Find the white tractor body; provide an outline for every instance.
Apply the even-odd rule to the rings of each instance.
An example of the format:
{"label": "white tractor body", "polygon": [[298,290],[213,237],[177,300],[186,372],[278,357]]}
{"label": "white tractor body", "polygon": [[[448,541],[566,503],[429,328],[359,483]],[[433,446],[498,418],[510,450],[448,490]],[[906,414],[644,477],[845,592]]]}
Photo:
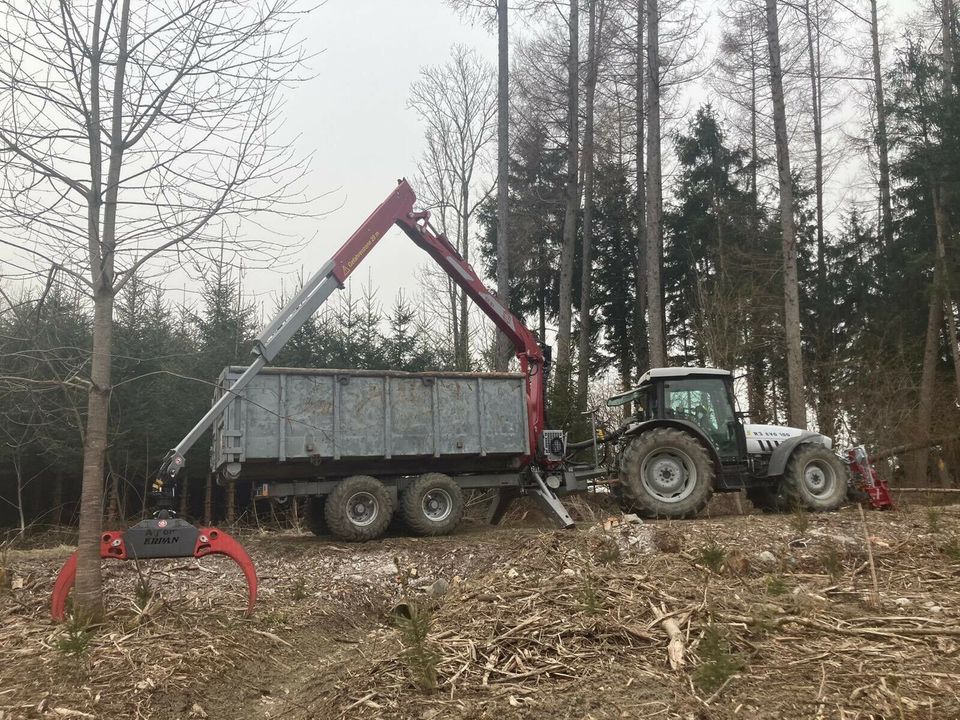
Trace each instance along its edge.
{"label": "white tractor body", "polygon": [[[744,423],[744,428],[748,454],[772,454],[776,447],[790,438],[798,436],[806,432],[800,429],[786,426]],[[832,440],[827,436],[819,435],[821,444],[828,449],[832,447]]]}

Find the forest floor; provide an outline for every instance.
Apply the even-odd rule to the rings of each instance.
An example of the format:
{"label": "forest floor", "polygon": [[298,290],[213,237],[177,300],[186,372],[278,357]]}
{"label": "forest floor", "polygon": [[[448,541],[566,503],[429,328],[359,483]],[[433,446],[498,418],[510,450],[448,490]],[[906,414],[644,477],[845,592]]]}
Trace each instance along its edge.
{"label": "forest floor", "polygon": [[104,566],[109,613],[103,625],[90,629],[50,621],[48,602],[53,579],[70,546],[10,550],[2,560],[6,577],[0,593],[0,718],[209,718],[214,719],[513,718],[960,718],[960,506],[866,513],[866,528],[856,507],[824,515],[731,515],[676,522],[597,522],[570,533],[528,521],[495,529],[469,524],[454,536],[427,540],[396,536],[358,546],[291,532],[240,534],[259,570],[261,594],[253,617],[242,617],[246,591],[239,570],[226,560],[154,561],[142,565],[147,591],[137,592],[138,574],[131,563]]}

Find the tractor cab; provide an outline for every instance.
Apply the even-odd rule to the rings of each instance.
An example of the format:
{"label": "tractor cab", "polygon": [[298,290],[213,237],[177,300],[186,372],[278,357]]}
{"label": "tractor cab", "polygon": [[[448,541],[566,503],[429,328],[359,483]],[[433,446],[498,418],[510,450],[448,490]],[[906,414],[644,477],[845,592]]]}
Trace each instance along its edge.
{"label": "tractor cab", "polygon": [[743,424],[736,410],[731,373],[722,369],[684,367],[680,368],[654,368],[643,374],[637,387],[627,392],[610,398],[606,403],[611,408],[634,402],[633,423],[642,423],[657,420],[675,420],[695,425],[715,449],[724,463],[741,461],[746,454],[746,438]]}

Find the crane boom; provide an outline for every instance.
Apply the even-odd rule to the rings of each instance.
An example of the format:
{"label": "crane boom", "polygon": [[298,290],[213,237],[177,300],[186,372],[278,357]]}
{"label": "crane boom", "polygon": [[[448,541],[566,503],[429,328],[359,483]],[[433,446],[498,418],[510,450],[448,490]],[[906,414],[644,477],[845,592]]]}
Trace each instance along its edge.
{"label": "crane boom", "polygon": [[544,427],[545,359],[543,351],[534,334],[489,291],[475,271],[443,234],[431,227],[429,211],[414,211],[416,194],[404,178],[337,251],[304,285],[262,332],[255,342],[252,363],[177,445],[167,453],[154,486],[155,491],[161,492],[166,481],[173,480],[184,466],[185,455],[264,366],[273,360],[287,342],[319,308],[335,290],[344,287],[344,282],[393,225],[397,225],[413,242],[426,251],[449,276],[478,306],[513,345],[525,378],[530,447],[528,459],[536,456],[538,439]]}

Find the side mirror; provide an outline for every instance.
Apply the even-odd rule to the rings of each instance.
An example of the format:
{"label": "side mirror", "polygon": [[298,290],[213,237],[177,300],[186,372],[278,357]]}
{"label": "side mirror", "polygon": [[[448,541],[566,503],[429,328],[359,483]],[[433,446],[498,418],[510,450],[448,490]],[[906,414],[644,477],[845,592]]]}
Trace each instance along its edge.
{"label": "side mirror", "polygon": [[756,410],[752,409],[742,410],[737,410],[734,416],[741,420],[756,414]]}

